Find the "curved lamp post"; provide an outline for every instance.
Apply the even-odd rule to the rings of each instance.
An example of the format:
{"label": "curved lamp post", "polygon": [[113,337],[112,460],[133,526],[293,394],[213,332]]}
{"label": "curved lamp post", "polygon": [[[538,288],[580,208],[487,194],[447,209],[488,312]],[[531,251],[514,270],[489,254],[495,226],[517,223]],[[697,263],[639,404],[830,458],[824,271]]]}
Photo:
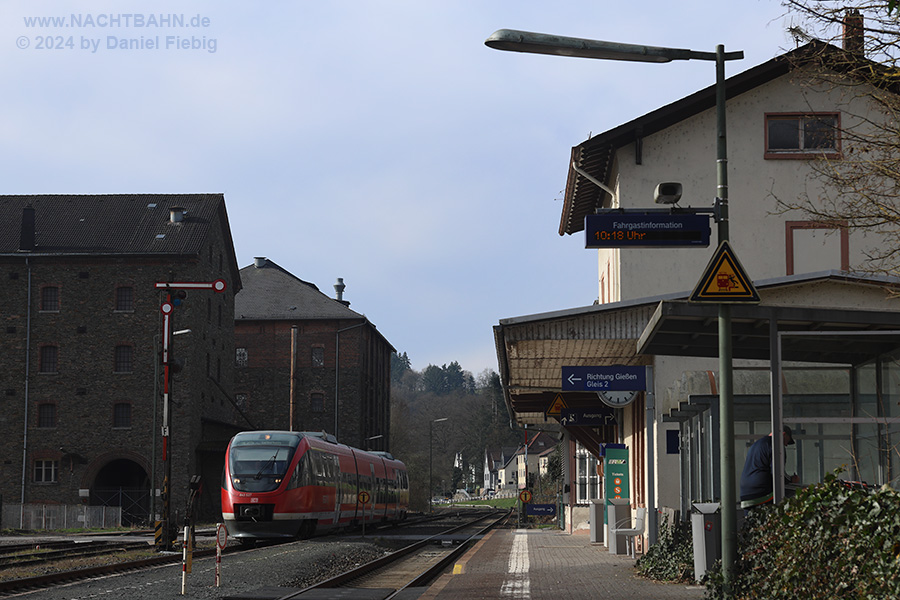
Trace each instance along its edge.
{"label": "curved lamp post", "polygon": [[[716,62],[717,186],[716,195],[718,232],[719,244],[729,237],[725,88],[724,62],[728,60],[743,59],[743,51],[725,53],[723,45],[718,45],[715,52],[700,52],[684,49],[626,44],[505,29],[500,29],[485,40],[487,46],[499,50],[596,59],[663,63],[675,60],[707,60]],[[736,554],[736,498],[735,489],[732,354],[731,325],[731,309],[729,304],[719,304],[718,319],[719,323],[720,419],[720,455],[722,552],[726,589],[730,590],[731,574]]]}

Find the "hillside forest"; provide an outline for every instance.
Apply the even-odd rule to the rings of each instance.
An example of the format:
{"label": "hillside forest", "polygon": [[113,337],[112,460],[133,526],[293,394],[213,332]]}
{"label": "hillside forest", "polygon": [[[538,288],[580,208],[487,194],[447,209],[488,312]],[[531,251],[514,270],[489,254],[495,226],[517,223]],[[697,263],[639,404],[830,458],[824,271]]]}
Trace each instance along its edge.
{"label": "hillside forest", "polygon": [[430,470],[432,482],[431,491],[434,496],[451,495],[457,488],[478,492],[483,485],[483,467],[486,448],[512,447],[521,446],[525,441],[525,430],[511,424],[504,402],[499,374],[488,368],[476,376],[465,370],[455,361],[441,366],[429,365],[421,371],[414,370],[406,352],[392,355],[391,374],[391,453],[408,465],[412,508],[420,510],[428,506],[428,479]]}

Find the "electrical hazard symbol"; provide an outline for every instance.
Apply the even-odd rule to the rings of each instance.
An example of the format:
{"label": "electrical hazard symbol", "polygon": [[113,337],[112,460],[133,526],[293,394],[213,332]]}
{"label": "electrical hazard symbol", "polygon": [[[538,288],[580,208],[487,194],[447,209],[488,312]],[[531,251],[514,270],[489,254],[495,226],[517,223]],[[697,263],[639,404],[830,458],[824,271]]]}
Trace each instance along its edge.
{"label": "electrical hazard symbol", "polygon": [[701,302],[736,303],[741,302],[757,303],[761,301],[756,290],[727,241],[723,241],[712,258],[698,284],[690,296],[690,302]]}

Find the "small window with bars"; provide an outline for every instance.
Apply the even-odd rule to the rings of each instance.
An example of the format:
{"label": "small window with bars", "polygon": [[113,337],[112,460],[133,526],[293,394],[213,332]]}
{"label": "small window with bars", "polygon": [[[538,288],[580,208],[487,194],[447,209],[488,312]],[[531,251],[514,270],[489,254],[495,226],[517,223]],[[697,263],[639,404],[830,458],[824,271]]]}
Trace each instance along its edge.
{"label": "small window with bars", "polygon": [[324,347],[311,347],[311,362],[313,367],[324,367]]}
{"label": "small window with bars", "polygon": [[47,345],[40,348],[40,359],[39,372],[44,373],[58,373],[58,347],[54,345]]}
{"label": "small window with bars", "polygon": [[133,371],[133,347],[129,345],[117,345],[115,348],[114,371],[117,373],[129,373]]}
{"label": "small window with bars", "polygon": [[134,294],[133,287],[127,286],[121,286],[116,288],[115,310],[122,312],[134,312]]}
{"label": "small window with bars", "polygon": [[113,408],[113,428],[130,428],[132,424],[132,405],[127,402],[117,402]]}
{"label": "small window with bars", "polygon": [[246,368],[248,365],[248,352],[247,348],[240,347],[235,349],[235,366],[239,368]]}
{"label": "small window with bars", "polygon": [[39,428],[54,428],[57,424],[57,417],[56,404],[52,403],[43,403],[38,405],[38,422],[37,424]]}
{"label": "small window with bars", "polygon": [[59,287],[53,286],[47,286],[41,289],[41,311],[48,312],[58,312],[60,308],[60,298]]}

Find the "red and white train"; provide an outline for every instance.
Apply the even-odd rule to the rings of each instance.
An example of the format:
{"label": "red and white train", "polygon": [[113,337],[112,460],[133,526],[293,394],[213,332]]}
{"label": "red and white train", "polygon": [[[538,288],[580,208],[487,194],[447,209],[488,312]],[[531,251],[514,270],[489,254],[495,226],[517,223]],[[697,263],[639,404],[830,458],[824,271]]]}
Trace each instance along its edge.
{"label": "red and white train", "polygon": [[376,522],[401,520],[406,517],[409,503],[409,486],[406,466],[387,452],[367,452],[338,443],[334,436],[316,432],[253,431],[238,433],[229,443],[221,493],[223,518],[230,534],[242,542],[252,542],[258,538],[307,537],[318,531]]}

